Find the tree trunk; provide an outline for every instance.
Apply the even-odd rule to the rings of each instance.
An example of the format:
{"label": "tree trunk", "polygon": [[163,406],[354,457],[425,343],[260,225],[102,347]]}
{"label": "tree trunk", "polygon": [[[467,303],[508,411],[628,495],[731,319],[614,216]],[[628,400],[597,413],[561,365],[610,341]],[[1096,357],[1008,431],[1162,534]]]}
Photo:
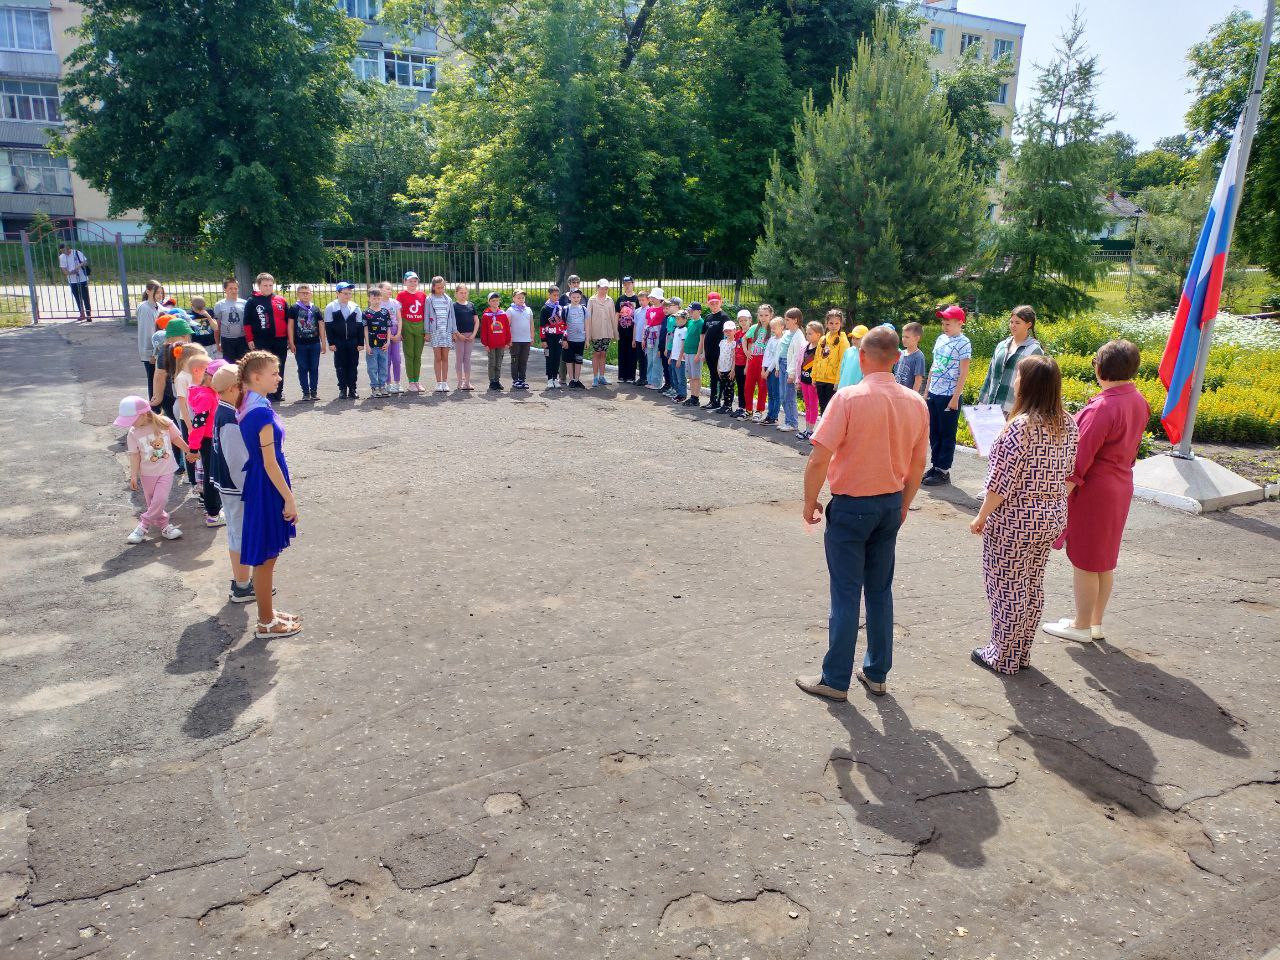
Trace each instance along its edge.
{"label": "tree trunk", "polygon": [[246,298],[252,294],[254,288],[253,283],[253,277],[249,263],[245,259],[237,258],[234,265],[234,275],[239,287],[242,297]]}
{"label": "tree trunk", "polygon": [[626,41],[626,45],[620,63],[620,68],[623,72],[627,71],[637,52],[642,41],[649,16],[657,0],[643,0],[629,29]]}

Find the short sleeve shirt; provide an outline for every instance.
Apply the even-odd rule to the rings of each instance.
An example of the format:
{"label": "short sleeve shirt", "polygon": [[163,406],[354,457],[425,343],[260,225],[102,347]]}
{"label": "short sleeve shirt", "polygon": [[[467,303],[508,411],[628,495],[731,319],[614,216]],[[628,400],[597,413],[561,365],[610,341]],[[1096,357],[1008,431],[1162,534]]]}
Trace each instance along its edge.
{"label": "short sleeve shirt", "polygon": [[146,476],[162,476],[174,470],[175,462],[173,447],[173,440],[180,437],[176,427],[171,424],[168,432],[156,432],[149,426],[145,428],[134,427],[129,430],[126,440],[127,451],[131,454],[136,453],[140,454],[140,474]]}
{"label": "short sleeve shirt", "polygon": [[935,342],[928,384],[928,393],[949,396],[954,394],[959,380],[961,362],[972,357],[971,343],[965,335],[949,336],[942,333]]}
{"label": "short sleeve shirt", "polygon": [[84,283],[88,278],[84,271],[85,258],[80,251],[73,249],[67,253],[58,255],[60,266],[65,270],[73,270],[67,277],[69,283]]}
{"label": "short sleeve shirt", "polygon": [[923,463],[928,445],[929,423],[928,409],[921,395],[903,388],[887,373],[868,374],[860,384],[839,390],[832,398],[811,442],[833,453],[828,473],[831,493],[859,497],[874,496],[903,491],[913,460]]}
{"label": "short sleeve shirt", "polygon": [[691,319],[687,322],[684,346],[684,351],[687,356],[694,356],[697,354],[705,323],[700,317],[695,319]]}
{"label": "short sleeve shirt", "polygon": [[895,366],[894,373],[896,381],[909,389],[915,389],[915,378],[919,376],[923,377],[926,373],[926,365],[923,351],[918,350],[913,353],[904,355]]}

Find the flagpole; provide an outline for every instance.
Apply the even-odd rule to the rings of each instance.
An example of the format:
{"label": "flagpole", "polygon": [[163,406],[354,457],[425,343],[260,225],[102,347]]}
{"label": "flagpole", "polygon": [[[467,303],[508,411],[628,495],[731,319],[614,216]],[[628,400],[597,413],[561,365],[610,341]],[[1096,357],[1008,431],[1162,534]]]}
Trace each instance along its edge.
{"label": "flagpole", "polygon": [[[1230,256],[1230,244],[1238,211],[1243,201],[1244,183],[1252,144],[1258,120],[1266,71],[1269,60],[1276,0],[1268,0],[1264,17],[1260,48],[1250,92],[1246,101],[1235,180],[1234,203],[1228,213],[1225,248]],[[1211,317],[1205,322],[1201,335],[1186,417],[1186,427],[1182,438],[1172,455],[1184,459],[1194,459],[1191,449],[1193,431],[1209,355],[1216,317]]]}

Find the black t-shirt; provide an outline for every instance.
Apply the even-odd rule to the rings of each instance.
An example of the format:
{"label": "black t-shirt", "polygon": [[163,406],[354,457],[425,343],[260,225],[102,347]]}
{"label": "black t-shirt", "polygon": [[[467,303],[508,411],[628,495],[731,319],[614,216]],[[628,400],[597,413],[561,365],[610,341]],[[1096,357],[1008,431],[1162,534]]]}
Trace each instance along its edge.
{"label": "black t-shirt", "polygon": [[390,337],[391,319],[387,308],[380,308],[376,311],[369,309],[363,311],[362,316],[367,332],[370,347],[379,349],[384,348],[388,345]]}
{"label": "black t-shirt", "polygon": [[464,335],[472,333],[476,327],[476,308],[474,304],[470,303],[455,302],[454,307],[457,332]]}
{"label": "black t-shirt", "polygon": [[[705,355],[709,361],[718,354],[718,347],[723,337],[723,324],[731,319],[722,309],[707,316],[704,328],[705,336]],[[714,352],[713,347],[717,348]]]}
{"label": "black t-shirt", "polygon": [[322,316],[320,308],[315,304],[304,304],[299,301],[289,306],[287,316],[294,321],[294,337],[295,343],[313,343],[319,341]]}
{"label": "black t-shirt", "polygon": [[636,319],[632,322],[644,323],[640,316],[640,297],[636,294],[623,294],[615,299],[615,310],[620,316],[621,312],[621,307],[625,304],[630,303],[635,311]]}

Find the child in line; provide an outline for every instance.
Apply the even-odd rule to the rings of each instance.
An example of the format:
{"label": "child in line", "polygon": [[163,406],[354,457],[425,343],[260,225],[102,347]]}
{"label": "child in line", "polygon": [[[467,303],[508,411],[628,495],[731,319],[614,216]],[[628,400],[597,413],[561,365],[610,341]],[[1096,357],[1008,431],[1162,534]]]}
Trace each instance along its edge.
{"label": "child in line", "polygon": [[565,367],[568,387],[574,389],[586,389],[580,378],[586,340],[587,307],[583,300],[582,291],[577,287],[571,287],[569,293],[570,303],[564,310],[566,330],[562,343],[564,352],[562,357]]}
{"label": "child in line", "polygon": [[837,390],[860,383],[863,379],[859,356],[859,349],[862,339],[868,333],[868,328],[864,325],[859,324],[849,333],[850,347],[845,352],[841,362],[839,378],[837,384]]}
{"label": "child in line", "polygon": [[435,392],[450,393],[448,384],[449,356],[457,329],[454,301],[445,291],[445,279],[439,275],[431,279],[430,293],[425,299],[426,321],[430,345],[433,351],[436,382]]}
{"label": "child in line", "polygon": [[682,308],[675,316],[675,324],[670,339],[669,352],[670,380],[673,386],[664,394],[682,404],[687,398],[686,392],[687,382],[684,359],[684,350],[688,321],[688,312]]}
{"label": "child in line", "polygon": [[754,423],[764,422],[767,400],[768,386],[763,367],[765,349],[770,335],[770,326],[775,313],[769,304],[762,304],[758,307],[756,323],[749,328],[744,339],[747,358],[745,374],[745,416],[751,413],[754,404],[754,414],[750,417]]}
{"label": "child in line", "polygon": [[819,400],[813,379],[813,370],[817,357],[818,346],[824,335],[822,324],[816,321],[810,321],[805,328],[806,343],[800,364],[799,384],[805,409],[806,429],[797,431],[797,439],[809,440],[813,434],[820,410]]}
{"label": "child in line", "polygon": [[512,342],[510,348],[513,389],[520,390],[528,390],[527,375],[527,367],[533,339],[533,313],[526,303],[526,295],[524,289],[516,289],[512,296],[512,302],[507,310]]}
{"label": "child in line", "polygon": [[218,323],[215,317],[207,310],[205,297],[193,295],[190,300],[190,305],[189,315],[192,328],[192,341],[205,347],[206,351],[215,350],[218,340]]}
{"label": "child in line", "polygon": [[320,356],[327,351],[324,325],[319,307],[313,303],[311,285],[303,283],[297,286],[298,300],[287,309],[288,348],[294,354],[303,401],[314,401],[318,399],[317,393]]}
{"label": "child in line", "polygon": [[702,317],[702,308],[700,303],[694,302],[689,305],[684,342],[685,370],[684,375],[687,380],[688,396],[684,402],[686,406],[699,407],[702,388],[702,367],[704,360],[704,342],[705,322]]}
{"label": "child in line", "polygon": [[835,392],[844,355],[850,345],[843,329],[845,318],[843,311],[835,308],[829,310],[825,318],[826,332],[819,341],[816,358],[811,373],[818,399],[819,415],[823,413]]}
{"label": "child in line", "polygon": [[191,412],[192,426],[187,438],[190,450],[187,456],[188,463],[199,461],[198,479],[205,512],[205,527],[218,527],[225,523],[220,494],[212,478],[211,446],[208,441],[213,429],[213,421],[218,401],[216,394],[210,385],[211,375],[228,364],[223,360],[203,361],[197,358],[192,360],[189,366],[192,382],[188,395],[188,405]]}
{"label": "child in line", "polygon": [[186,452],[188,448],[174,423],[166,417],[152,411],[147,399],[129,395],[120,402],[115,425],[128,428],[126,443],[130,461],[129,484],[131,490],[138,491],[141,486],[146,509],[139,515],[137,525],[127,538],[128,543],[137,545],[145,541],[149,527],[157,529],[165,540],[175,540],[182,536],[182,530],[171,523],[165,506],[173,484],[175,459],[173,451],[175,446]]}
{"label": "child in line", "polygon": [[734,352],[731,348],[737,332],[736,323],[731,320],[725,320],[722,325],[723,338],[718,353],[716,371],[720,384],[719,396],[721,404],[716,411],[719,415],[731,413],[734,393]]}
{"label": "child in line", "polygon": [[936,314],[942,321],[942,333],[935,341],[926,397],[930,418],[931,466],[921,481],[923,485],[936,486],[950,484],[949,472],[953,462],[959,418],[960,401],[971,363],[972,345],[962,331],[967,318],[963,309],[956,304],[937,310]]}
{"label": "child in line", "polygon": [[372,286],[367,290],[368,306],[362,313],[366,365],[371,385],[371,395],[375,398],[384,398],[391,395],[388,389],[389,371],[389,356],[392,322],[390,313],[383,303],[383,290],[378,286]]}
{"label": "child in line", "polygon": [[739,309],[737,316],[736,331],[734,339],[735,383],[737,391],[737,410],[731,415],[736,419],[741,419],[750,415],[746,407],[746,370],[748,362],[748,357],[746,351],[746,333],[752,321],[752,315],[749,310]]}
{"label": "child in line", "polygon": [[[203,376],[210,359],[204,348],[197,344],[189,343],[175,349],[173,356],[173,364],[176,371],[173,378],[174,410],[179,428],[184,440],[190,444],[190,435],[193,428],[193,417],[189,402],[189,393],[193,383]],[[185,466],[188,483],[193,487],[197,486],[196,470],[194,461],[188,461]]]}
{"label": "child in line", "polygon": [[213,372],[211,386],[218,398],[211,437],[211,473],[221,499],[226,520],[227,546],[232,574],[228,597],[232,603],[248,603],[256,600],[252,582],[252,570],[240,562],[244,512],[242,493],[248,452],[239,428],[237,412],[241,397],[239,370],[236,365],[229,364]]}
{"label": "child in line", "polygon": [[336,298],[327,305],[324,311],[324,319],[327,341],[333,350],[335,370],[340,392],[339,399],[357,399],[357,383],[360,352],[364,349],[364,337],[362,313],[358,306],[352,302],[355,284],[343,281],[336,284]]}
{"label": "child in line", "polygon": [[784,362],[783,353],[784,349],[783,338],[784,323],[782,319],[775,317],[769,324],[770,336],[765,345],[762,369],[766,379],[767,405],[766,413],[763,423],[776,426],[780,407],[781,384],[779,374],[780,364]]}
{"label": "child in line", "polygon": [[469,286],[464,283],[457,283],[455,287],[455,297],[454,306],[456,331],[454,339],[455,369],[459,390],[472,391],[473,387],[470,381],[473,346],[478,333],[477,314],[476,306],[469,301]]}
{"label": "child in line", "polygon": [[799,309],[791,307],[784,314],[785,331],[783,337],[784,349],[780,377],[782,395],[781,400],[782,421],[778,426],[779,430],[799,431],[799,419],[797,403],[799,388],[800,369],[806,346],[806,341],[803,329],[803,315]]}
{"label": "child in line", "polygon": [[565,326],[558,285],[552,284],[548,288],[546,301],[540,313],[539,331],[543,346],[547,389],[556,389],[563,386],[558,377]]}
{"label": "child in line", "polygon": [[663,317],[662,324],[659,329],[658,350],[661,363],[662,381],[662,391],[664,396],[673,396],[673,385],[671,379],[670,358],[671,338],[675,325],[675,316],[682,306],[682,301],[679,297],[664,298],[663,305]]}
{"label": "child in line", "polygon": [[902,336],[904,350],[894,369],[895,379],[902,385],[923,395],[926,370],[927,369],[923,352],[918,348],[923,335],[923,326],[916,321],[905,325]]}
{"label": "child in line", "polygon": [[388,354],[388,380],[387,391],[389,395],[396,396],[401,394],[401,381],[403,361],[401,305],[394,295],[393,286],[390,282],[384,281],[379,286],[383,294],[383,304],[390,314],[391,320],[391,333]]}
{"label": "child in line", "polygon": [[661,388],[663,379],[661,368],[661,346],[662,332],[667,313],[664,291],[659,287],[653,287],[647,298],[647,305],[644,312],[644,337],[643,341],[646,361],[646,388],[656,390]]}
{"label": "child in line", "polygon": [[489,391],[502,391],[501,374],[504,352],[511,343],[511,331],[509,317],[501,308],[499,293],[493,292],[488,297],[488,308],[484,311],[481,321],[481,341],[488,351]]}
{"label": "child in line", "polygon": [[238,282],[233,278],[227,278],[223,284],[224,297],[214,304],[212,312],[216,320],[216,348],[229,363],[236,363],[249,349],[245,331],[244,317],[245,301],[239,297]]}
{"label": "child in line", "polygon": [[418,393],[423,392],[420,383],[421,362],[426,335],[425,313],[426,293],[419,288],[420,281],[416,272],[408,271],[403,276],[404,289],[399,292],[396,298],[401,308],[402,327],[401,331],[405,360],[405,374],[408,381],[407,392]]}

